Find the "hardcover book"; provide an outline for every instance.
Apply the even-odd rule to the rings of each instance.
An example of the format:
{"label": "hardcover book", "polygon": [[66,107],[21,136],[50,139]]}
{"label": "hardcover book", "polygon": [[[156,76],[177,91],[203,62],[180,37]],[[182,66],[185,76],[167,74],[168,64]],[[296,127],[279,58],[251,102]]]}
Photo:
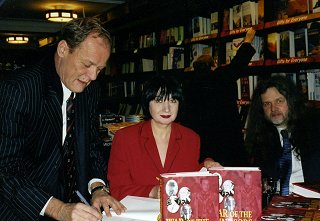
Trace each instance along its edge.
{"label": "hardcover book", "polygon": [[242,12],[242,8],[241,4],[240,4],[233,6],[233,11],[232,15],[233,21],[233,29],[235,29],[243,27],[243,21]]}
{"label": "hardcover book", "polygon": [[218,189],[218,177],[207,172],[183,172],[179,173],[173,173],[161,174],[160,179],[160,202],[161,220],[180,220],[178,221],[196,220],[217,221],[219,216],[218,207],[219,203],[218,202],[219,196]]}
{"label": "hardcover book", "polygon": [[243,23],[243,27],[249,27],[253,25],[256,25],[256,3],[252,1],[247,1],[243,3],[242,4],[242,13]]}
{"label": "hardcover book", "polygon": [[280,58],[280,34],[276,32],[272,32],[274,33],[269,33],[267,37],[267,53],[266,57],[270,59],[274,59],[275,60]]}
{"label": "hardcover book", "polygon": [[211,12],[210,26],[211,24],[210,32],[211,34],[215,34],[218,33],[219,26],[218,19],[218,12],[213,12],[212,14]]}
{"label": "hardcover book", "polygon": [[301,15],[306,14],[308,14],[309,10],[308,9],[309,3],[308,1],[310,0],[289,0],[288,3],[287,13],[288,17],[292,17]]}
{"label": "hardcover book", "polygon": [[301,29],[296,29],[294,32],[294,39],[295,53],[295,57],[303,57],[307,56],[307,29],[305,28],[299,28]]}
{"label": "hardcover book", "polygon": [[256,167],[213,167],[209,169],[210,173],[219,176],[219,220],[249,220],[256,221],[260,220],[262,209],[262,200],[261,177],[261,171]]}
{"label": "hardcover book", "polygon": [[307,24],[307,30],[308,48],[308,55],[319,55],[320,53],[320,23],[319,21],[315,21]]}
{"label": "hardcover book", "polygon": [[293,183],[293,193],[297,194],[301,196],[312,198],[320,198],[320,183],[315,184],[299,183]]}
{"label": "hardcover book", "polygon": [[264,16],[265,18],[264,13],[264,0],[258,0],[257,4],[258,4],[257,8],[258,7],[257,11],[258,15],[258,24],[264,23]]}
{"label": "hardcover book", "polygon": [[320,12],[320,0],[310,0],[310,1],[312,4],[312,12],[315,13]]}
{"label": "hardcover book", "polygon": [[286,58],[293,57],[295,56],[294,39],[294,32],[289,30],[284,31],[280,32],[280,58]]}

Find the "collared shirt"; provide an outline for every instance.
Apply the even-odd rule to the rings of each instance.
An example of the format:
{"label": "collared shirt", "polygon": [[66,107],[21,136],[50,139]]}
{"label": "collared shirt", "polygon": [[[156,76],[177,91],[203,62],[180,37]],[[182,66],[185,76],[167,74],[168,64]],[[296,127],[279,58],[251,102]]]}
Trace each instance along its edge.
{"label": "collared shirt", "polygon": [[[67,101],[70,96],[72,92],[61,82],[62,83],[63,91],[63,95],[62,112],[62,116],[63,122],[62,127],[63,125],[62,132],[62,146],[63,144],[66,136],[67,128],[67,116],[66,109]],[[93,178],[93,179],[89,181],[88,186],[88,190],[91,195],[91,184],[95,182],[100,182],[104,184],[105,186],[105,182],[102,180],[97,178]],[[40,213],[41,216],[44,216],[45,211],[50,201],[53,197],[52,195],[43,208]],[[77,94],[73,95],[76,96],[76,95]]]}
{"label": "collared shirt", "polygon": [[62,116],[63,122],[62,127],[63,125],[62,136],[62,145],[64,142],[67,130],[67,115],[66,111],[67,101],[70,96],[72,92],[73,91],[71,91],[62,83],[63,90],[63,94],[62,111]]}

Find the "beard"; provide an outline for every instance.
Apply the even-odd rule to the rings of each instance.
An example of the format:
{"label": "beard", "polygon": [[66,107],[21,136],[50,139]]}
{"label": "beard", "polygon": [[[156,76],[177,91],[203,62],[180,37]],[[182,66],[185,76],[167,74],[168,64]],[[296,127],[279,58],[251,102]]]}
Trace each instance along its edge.
{"label": "beard", "polygon": [[287,125],[288,117],[287,115],[281,112],[277,111],[276,112],[272,112],[269,116],[266,116],[267,120],[271,122],[273,125],[278,126],[285,126]]}

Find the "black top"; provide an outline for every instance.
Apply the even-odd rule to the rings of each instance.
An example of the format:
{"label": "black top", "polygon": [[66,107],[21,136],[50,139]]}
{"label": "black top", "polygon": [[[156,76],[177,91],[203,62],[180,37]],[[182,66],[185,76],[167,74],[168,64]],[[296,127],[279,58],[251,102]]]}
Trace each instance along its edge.
{"label": "black top", "polygon": [[206,157],[210,157],[219,162],[225,166],[246,166],[247,160],[243,143],[243,137],[241,124],[237,104],[238,95],[237,94],[237,85],[236,81],[241,77],[247,74],[246,70],[255,50],[249,43],[243,43],[229,65],[217,67],[211,74],[195,74],[191,82],[186,91],[186,111],[183,123],[197,132],[201,138],[201,152],[200,161],[203,161]]}

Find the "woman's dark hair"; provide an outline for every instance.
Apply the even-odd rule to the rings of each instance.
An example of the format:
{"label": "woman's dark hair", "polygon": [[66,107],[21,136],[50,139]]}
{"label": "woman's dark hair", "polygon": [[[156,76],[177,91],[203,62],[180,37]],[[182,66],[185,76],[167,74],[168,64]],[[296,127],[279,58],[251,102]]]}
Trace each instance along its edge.
{"label": "woman's dark hair", "polygon": [[105,38],[111,45],[111,40],[110,33],[104,28],[102,26],[100,22],[101,21],[96,18],[88,17],[84,18],[80,18],[72,20],[64,25],[64,26],[61,31],[59,41],[61,40],[65,40],[70,48],[71,52],[77,47],[91,34],[96,34],[98,38],[99,37]]}
{"label": "woman's dark hair", "polygon": [[172,77],[168,75],[163,75],[159,74],[152,78],[144,84],[143,89],[141,100],[143,112],[146,119],[150,119],[151,117],[149,110],[149,103],[156,98],[158,99],[162,99],[167,100],[170,96],[178,101],[179,101],[179,109],[178,116],[181,109],[184,101],[183,98],[183,94],[181,85],[177,80]]}

